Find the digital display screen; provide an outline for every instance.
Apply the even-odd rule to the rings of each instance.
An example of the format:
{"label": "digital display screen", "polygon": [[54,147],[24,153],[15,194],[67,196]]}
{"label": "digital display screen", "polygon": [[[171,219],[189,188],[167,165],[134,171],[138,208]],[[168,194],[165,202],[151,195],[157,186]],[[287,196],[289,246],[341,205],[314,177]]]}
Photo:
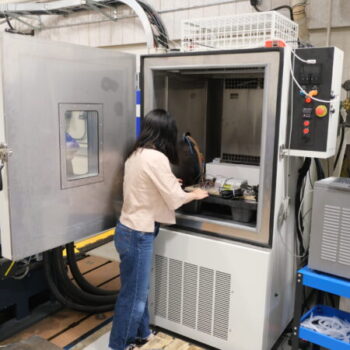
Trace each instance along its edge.
{"label": "digital display screen", "polygon": [[302,84],[320,84],[321,82],[322,68],[322,64],[303,64],[300,69],[300,80]]}

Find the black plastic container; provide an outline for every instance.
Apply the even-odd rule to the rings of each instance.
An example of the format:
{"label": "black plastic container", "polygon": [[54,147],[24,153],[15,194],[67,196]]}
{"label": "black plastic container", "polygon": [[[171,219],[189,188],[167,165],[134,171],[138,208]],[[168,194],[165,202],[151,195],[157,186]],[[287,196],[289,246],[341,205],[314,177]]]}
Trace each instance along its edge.
{"label": "black plastic container", "polygon": [[[251,223],[256,221],[257,209],[257,204],[255,201],[251,201],[232,199],[225,199],[220,197],[214,196],[210,196],[200,201],[193,201],[188,203],[181,207],[181,211],[188,214],[198,214],[196,215],[204,214],[212,217],[216,217],[220,218],[220,212],[224,212],[226,217],[228,214],[232,220],[235,221],[245,223]],[[215,207],[215,211],[211,209]]]}

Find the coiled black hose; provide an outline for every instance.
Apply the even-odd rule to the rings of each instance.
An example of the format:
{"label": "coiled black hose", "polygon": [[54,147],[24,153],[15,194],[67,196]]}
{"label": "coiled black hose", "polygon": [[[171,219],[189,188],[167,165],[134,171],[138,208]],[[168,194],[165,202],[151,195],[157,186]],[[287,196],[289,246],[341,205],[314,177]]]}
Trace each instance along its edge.
{"label": "coiled black hose", "polygon": [[116,300],[116,295],[112,295],[104,296],[91,294],[86,292],[82,290],[73,283],[68,276],[66,270],[66,265],[63,258],[61,248],[57,248],[53,250],[52,257],[55,268],[56,266],[58,280],[68,295],[74,300],[78,302],[85,302],[89,304],[101,305],[110,304],[114,304]]}
{"label": "coiled black hose", "polygon": [[72,274],[79,287],[83,290],[90,293],[98,295],[111,295],[116,296],[118,291],[114,290],[110,291],[97,287],[94,286],[87,281],[80,271],[80,270],[75,257],[74,247],[74,243],[73,242],[66,245],[67,256],[67,260]]}
{"label": "coiled black hose", "polygon": [[43,258],[46,278],[50,289],[55,298],[63,305],[69,308],[73,309],[77,311],[91,313],[101,313],[113,310],[115,304],[95,305],[88,305],[73,301],[70,295],[63,295],[59,287],[59,279],[55,270],[58,267],[53,268],[54,264],[56,263],[53,254],[54,250],[43,252]]}

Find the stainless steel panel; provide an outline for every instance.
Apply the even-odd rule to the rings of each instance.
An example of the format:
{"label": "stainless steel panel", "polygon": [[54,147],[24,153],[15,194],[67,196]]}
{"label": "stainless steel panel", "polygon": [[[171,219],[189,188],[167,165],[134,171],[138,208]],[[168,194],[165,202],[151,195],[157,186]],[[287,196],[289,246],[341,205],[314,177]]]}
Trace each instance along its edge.
{"label": "stainless steel panel", "polygon": [[261,134],[262,122],[262,110],[264,93],[264,89],[225,89],[223,100],[222,136],[221,141],[221,153],[260,157]]}
{"label": "stainless steel panel", "polygon": [[350,278],[350,256],[349,252],[350,242],[350,179],[346,178],[337,178],[332,177],[316,182],[314,188],[312,212],[312,221],[310,239],[310,249],[309,264],[310,268],[346,278]]}
{"label": "stainless steel panel", "polygon": [[169,75],[168,80],[167,109],[177,121],[178,130],[180,135],[189,131],[198,143],[201,149],[205,149],[206,122],[207,88],[206,81],[199,79],[194,80],[187,77],[178,77]]}
{"label": "stainless steel panel", "polygon": [[[2,225],[1,230],[2,253],[6,258],[19,259],[63,244],[114,226],[116,215],[114,206],[121,198],[123,156],[127,142],[133,139],[135,134],[135,61],[134,56],[117,52],[35,39],[4,35],[1,40],[1,50],[2,60],[5,127],[6,140],[13,152],[6,167],[7,175],[3,196],[9,199],[10,231]],[[103,109],[102,141],[103,158],[101,164],[103,176],[102,181],[69,188],[61,188],[60,134],[59,129],[59,108],[60,104],[97,104]]]}
{"label": "stainless steel panel", "polygon": [[[243,224],[239,225],[226,220],[210,219],[204,217],[185,215],[178,215],[177,223],[182,226],[210,233],[218,234],[233,238],[240,239],[262,244],[268,244],[270,233],[270,220],[272,197],[272,182],[274,174],[273,163],[275,148],[275,137],[277,102],[279,76],[280,56],[279,52],[268,51],[260,52],[253,51],[244,53],[234,52],[221,53],[178,55],[145,57],[143,61],[144,81],[144,111],[146,112],[154,108],[157,99],[153,76],[163,71],[189,71],[209,69],[217,69],[228,70],[232,68],[244,68],[259,67],[264,69],[264,85],[260,152],[260,176],[259,180],[260,188],[257,223],[256,227],[249,227]],[[176,101],[180,106],[182,101]]]}

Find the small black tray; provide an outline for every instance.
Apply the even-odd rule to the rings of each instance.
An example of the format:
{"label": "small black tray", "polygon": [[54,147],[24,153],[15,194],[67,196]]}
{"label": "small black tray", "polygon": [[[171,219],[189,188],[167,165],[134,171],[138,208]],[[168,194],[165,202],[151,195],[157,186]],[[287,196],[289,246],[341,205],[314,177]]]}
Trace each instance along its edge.
{"label": "small black tray", "polygon": [[230,208],[231,212],[232,220],[245,223],[250,223],[256,221],[257,207],[257,202],[255,201],[226,199],[216,196],[208,195],[210,196],[200,201],[193,201],[182,206],[181,209],[184,213],[193,214],[201,214],[201,212],[205,210],[205,205],[208,204],[215,205],[220,208],[220,206]]}

